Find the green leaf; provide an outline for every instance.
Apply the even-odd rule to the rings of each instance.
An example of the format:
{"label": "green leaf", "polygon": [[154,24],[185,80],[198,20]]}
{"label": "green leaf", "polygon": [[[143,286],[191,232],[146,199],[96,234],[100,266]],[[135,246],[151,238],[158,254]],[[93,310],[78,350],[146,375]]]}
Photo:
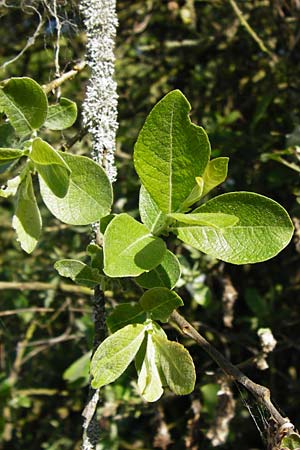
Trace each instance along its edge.
{"label": "green leaf", "polygon": [[83,378],[88,382],[89,376],[90,361],[92,353],[91,351],[90,351],[75,361],[64,371],[63,375],[63,379],[71,383]]}
{"label": "green leaf", "polygon": [[106,322],[112,333],[123,327],[129,324],[138,323],[143,323],[146,319],[146,313],[139,304],[124,303],[116,306],[111,314],[107,318]]}
{"label": "green leaf", "polygon": [[37,243],[41,233],[42,221],[33,190],[31,175],[28,175],[19,186],[17,200],[17,205],[12,224],[17,233],[17,238],[21,245],[22,249],[28,253],[31,253],[34,249]]}
{"label": "green leaf", "polygon": [[180,344],[163,338],[156,334],[153,334],[153,341],[157,349],[159,361],[168,386],[176,395],[185,395],[191,393],[193,390],[195,385],[196,377],[195,369],[193,361],[188,351]]}
{"label": "green leaf", "polygon": [[181,211],[185,211],[189,209],[189,207],[201,199],[203,193],[204,183],[203,178],[201,177],[196,177],[195,182],[196,180],[196,183],[194,187],[187,198],[186,198],[181,207]]}
{"label": "green leaf", "polygon": [[85,264],[80,261],[71,259],[63,259],[58,261],[54,265],[54,267],[58,272],[61,276],[66,277],[71,279],[78,284],[93,288],[98,285],[102,281],[102,277],[97,269],[92,268]]}
{"label": "green leaf", "polygon": [[115,381],[126,369],[135,357],[143,341],[145,334],[145,326],[141,324],[130,324],[108,337],[97,349],[92,359],[91,366],[91,373],[93,377],[92,383],[92,387],[96,389]]}
{"label": "green leaf", "polygon": [[53,194],[41,177],[39,177],[41,193],[44,202],[53,215],[63,222],[73,225],[86,225],[97,221],[102,217],[106,216],[110,211],[112,200],[112,188],[109,180],[104,170],[96,163],[87,157],[68,154],[59,152],[71,171],[68,191],[64,198],[59,198]]}
{"label": "green leaf", "polygon": [[101,272],[103,272],[103,250],[100,246],[96,245],[98,244],[90,243],[87,248],[87,252],[91,259],[91,267],[98,269]]}
{"label": "green leaf", "polygon": [[156,320],[163,322],[167,322],[169,317],[173,310],[180,306],[184,304],[181,298],[175,292],[163,287],[155,287],[145,292],[140,299],[139,302],[143,310],[151,314],[151,319]]}
{"label": "green leaf", "polygon": [[69,182],[71,170],[60,154],[46,142],[39,138],[35,138],[32,144],[32,149],[29,155],[30,159],[33,161],[38,172],[55,196],[62,198],[65,197],[69,187]]}
{"label": "green leaf", "polygon": [[292,433],[288,436],[284,437],[281,443],[281,447],[285,447],[289,449],[290,450],[299,450],[300,448],[300,437],[298,433]]}
{"label": "green leaf", "polygon": [[9,163],[15,160],[21,158],[19,157],[23,156],[23,151],[19,149],[9,148],[0,148],[0,165]]}
{"label": "green leaf", "polygon": [[157,205],[153,200],[143,185],[142,185],[140,190],[139,203],[139,209],[142,222],[145,224],[152,234],[156,234],[159,230],[163,229],[166,224],[167,216],[161,211]]}
{"label": "green leaf", "polygon": [[23,78],[13,78],[3,81],[0,86],[0,112],[4,112],[19,135],[24,136],[31,134],[35,130],[39,129],[43,124],[47,116],[48,104],[47,98],[42,88],[32,79],[25,77]]}
{"label": "green leaf", "polygon": [[204,185],[203,189],[202,196],[204,196],[210,191],[217,186],[226,180],[228,171],[229,158],[225,157],[220,157],[209,161],[204,173],[203,178]]}
{"label": "green leaf", "polygon": [[52,130],[63,130],[70,127],[75,123],[77,116],[77,107],[76,103],[66,98],[61,97],[58,104],[49,106],[47,117],[44,126]]}
{"label": "green leaf", "polygon": [[18,139],[15,132],[14,128],[8,123],[2,123],[0,126],[0,141],[2,146],[8,148],[15,148],[18,144]]}
{"label": "green leaf", "polygon": [[181,275],[181,270],[179,262],[176,256],[171,252],[167,250],[160,264],[155,268],[148,272],[142,274],[136,278],[136,282],[142,287],[149,289],[155,287],[165,287],[171,289],[175,286]]}
{"label": "green leaf", "polygon": [[231,227],[237,224],[239,220],[236,216],[228,214],[220,213],[193,213],[187,214],[177,213],[173,213],[168,215],[179,222],[190,225],[199,225],[213,227],[218,228],[222,228]]}
{"label": "green leaf", "polygon": [[7,197],[12,196],[16,195],[18,187],[19,187],[21,181],[21,177],[19,176],[17,176],[7,181],[5,189],[0,189],[0,197],[9,198]]}
{"label": "green leaf", "polygon": [[146,347],[141,365],[138,369],[138,387],[141,395],[146,401],[151,402],[155,402],[162,396],[163,392],[163,387],[158,366],[159,366],[159,362],[157,348],[153,343],[153,339],[151,334],[147,333],[146,342]]}
{"label": "green leaf", "polygon": [[285,209],[274,201],[261,195],[247,192],[238,192],[221,195],[211,200],[194,212],[209,213],[222,213],[236,216],[240,221],[234,226],[220,229],[209,226],[189,226],[177,227],[178,236],[182,241],[203,252],[224,261],[236,264],[256,263],[270,259],[279,253],[289,242],[293,234],[293,225]]}
{"label": "green leaf", "polygon": [[159,208],[165,213],[176,212],[195,186],[195,178],[202,175],[208,162],[210,154],[210,144],[206,133],[202,128],[192,124],[188,115],[191,108],[189,103],[180,91],[176,90],[166,95],[153,109],[150,113],[139,135],[134,152],[134,162],[136,170],[143,184]]}
{"label": "green leaf", "polygon": [[146,226],[138,222],[133,218],[127,214],[120,214],[113,219],[109,224],[104,235],[104,272],[111,277],[122,277],[137,276],[146,271],[150,271],[160,263],[166,251],[166,247],[163,240],[157,237],[152,236]]}

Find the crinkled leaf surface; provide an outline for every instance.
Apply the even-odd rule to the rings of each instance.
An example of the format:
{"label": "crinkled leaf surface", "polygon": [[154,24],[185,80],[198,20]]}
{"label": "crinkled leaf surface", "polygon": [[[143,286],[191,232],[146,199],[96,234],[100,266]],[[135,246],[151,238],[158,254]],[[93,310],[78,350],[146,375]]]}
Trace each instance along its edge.
{"label": "crinkled leaf surface", "polygon": [[29,155],[30,159],[33,161],[38,172],[55,196],[62,198],[66,195],[69,187],[69,182],[71,170],[70,168],[58,151],[53,148],[46,142],[39,138],[35,138],[32,144],[32,149]]}
{"label": "crinkled leaf surface", "polygon": [[153,341],[157,349],[159,361],[168,386],[176,395],[185,395],[191,393],[193,390],[195,385],[196,377],[195,369],[193,361],[188,351],[180,344],[176,342],[170,341],[156,334],[153,334]]}
{"label": "crinkled leaf surface", "polygon": [[161,287],[165,287],[171,290],[175,286],[181,275],[181,270],[179,262],[177,258],[171,251],[167,250],[160,264],[155,268],[148,272],[142,274],[136,278],[136,282],[142,287],[146,288]]}
{"label": "crinkled leaf surface", "polygon": [[168,319],[173,310],[178,307],[183,305],[182,299],[175,292],[163,287],[155,287],[145,292],[140,299],[139,302],[143,310],[151,314],[151,318],[154,320],[159,320],[162,322],[167,322]]}
{"label": "crinkled leaf surface", "polygon": [[190,225],[200,225],[221,228],[231,227],[237,224],[239,220],[236,216],[228,214],[222,213],[202,213],[192,213],[188,214],[176,213],[170,214],[169,217],[173,218],[179,222]]}
{"label": "crinkled leaf surface", "polygon": [[194,188],[195,178],[202,175],[208,162],[210,154],[210,145],[206,133],[202,128],[192,124],[188,115],[191,108],[189,103],[181,91],[175,90],[166,95],[151,111],[140,133],[134,149],[134,162],[136,170],[143,184],[159,208],[165,213],[175,212]]}
{"label": "crinkled leaf surface", "polygon": [[205,195],[214,188],[226,180],[228,171],[228,167],[229,159],[228,157],[221,157],[210,160],[205,170],[203,177],[203,183],[204,183],[202,195],[203,196]]}
{"label": "crinkled leaf surface", "polygon": [[44,126],[52,130],[63,130],[72,126],[76,120],[77,116],[77,107],[76,103],[66,98],[61,97],[58,104],[49,106],[47,117]]}
{"label": "crinkled leaf surface", "polygon": [[129,324],[138,323],[143,323],[146,319],[146,313],[142,308],[140,304],[123,303],[116,306],[111,314],[107,318],[106,322],[112,333],[123,327]]}
{"label": "crinkled leaf surface", "polygon": [[24,76],[23,78],[13,78],[3,81],[0,85],[0,111],[3,111],[7,116],[18,134],[24,136],[31,134],[35,130],[39,129],[43,124],[47,116],[48,104],[47,98],[42,88],[33,80]]}
{"label": "crinkled leaf surface", "polygon": [[93,376],[92,387],[96,389],[115,381],[126,369],[135,357],[143,341],[145,334],[145,326],[141,324],[130,324],[108,337],[97,349],[92,359],[91,366],[91,375]]}
{"label": "crinkled leaf surface", "polygon": [[159,265],[166,251],[166,247],[164,241],[157,237],[152,236],[146,226],[140,223],[127,214],[120,214],[113,219],[109,224],[105,232],[104,239],[104,272],[111,277],[122,277],[137,276],[146,271],[148,271]]}
{"label": "crinkled leaf surface", "polygon": [[61,152],[59,152],[71,171],[68,193],[62,198],[55,196],[41,177],[39,177],[42,198],[46,205],[53,215],[63,222],[74,225],[86,225],[97,221],[102,217],[106,216],[110,211],[112,200],[112,190],[110,182],[104,170],[97,164],[89,158],[82,156],[77,156]]}
{"label": "crinkled leaf surface", "polygon": [[19,157],[23,156],[23,151],[19,149],[9,148],[0,148],[0,165],[9,163],[15,160],[21,158]]}
{"label": "crinkled leaf surface", "polygon": [[210,213],[222,213],[236,216],[239,220],[237,225],[220,229],[209,226],[186,226],[177,227],[178,236],[181,240],[195,248],[221,260],[235,264],[257,263],[272,258],[282,250],[289,242],[293,234],[293,226],[291,220],[283,207],[274,201],[261,195],[247,192],[238,192],[221,195],[211,200],[193,212]]}
{"label": "crinkled leaf surface", "polygon": [[71,279],[78,284],[93,288],[101,282],[103,278],[97,269],[92,268],[80,261],[71,259],[64,259],[56,262],[54,265],[55,268],[61,276],[66,277]]}
{"label": "crinkled leaf surface", "polygon": [[167,216],[159,208],[152,198],[143,185],[142,185],[140,190],[139,203],[139,209],[142,222],[148,227],[152,234],[156,234],[157,231],[163,228],[167,220]]}
{"label": "crinkled leaf surface", "polygon": [[19,186],[17,198],[17,205],[12,224],[17,234],[17,238],[21,245],[22,249],[28,253],[31,253],[34,249],[40,236],[42,227],[42,222],[40,212],[38,208],[33,189],[31,175],[28,175]]}
{"label": "crinkled leaf surface", "polygon": [[148,402],[155,402],[162,396],[163,392],[162,380],[161,380],[158,366],[159,364],[159,360],[157,352],[157,348],[153,342],[152,335],[147,333],[146,348],[141,366],[138,371],[138,385],[141,396]]}

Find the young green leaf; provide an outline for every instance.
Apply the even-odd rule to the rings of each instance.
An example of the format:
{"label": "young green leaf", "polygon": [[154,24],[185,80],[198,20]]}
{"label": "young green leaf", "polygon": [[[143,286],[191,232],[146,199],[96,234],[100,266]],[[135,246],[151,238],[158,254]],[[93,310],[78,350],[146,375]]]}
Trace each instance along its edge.
{"label": "young green leaf", "polygon": [[199,225],[213,227],[218,228],[222,228],[231,227],[237,224],[239,220],[236,216],[230,214],[218,213],[191,213],[187,214],[177,213],[167,215],[170,217],[182,223],[190,225]]}
{"label": "young green leaf", "polygon": [[44,202],[53,215],[63,222],[73,225],[86,225],[97,221],[102,217],[106,216],[110,211],[112,200],[112,188],[109,180],[104,170],[96,163],[87,157],[68,154],[59,152],[71,171],[69,183],[69,188],[67,194],[62,198],[55,196],[41,177],[39,177],[41,193]]}
{"label": "young green leaf", "polygon": [[0,85],[0,112],[4,112],[19,135],[24,136],[31,134],[35,130],[39,129],[43,124],[47,116],[48,104],[47,98],[42,88],[33,80],[24,76],[23,78],[13,78],[3,81]]}
{"label": "young green leaf", "polygon": [[148,402],[155,402],[162,396],[163,392],[163,386],[158,367],[159,363],[157,352],[157,347],[153,343],[153,339],[151,334],[147,333],[146,342],[146,347],[142,362],[139,368],[137,364],[136,365],[138,373],[138,385],[141,396]]}
{"label": "young green leaf", "polygon": [[136,170],[143,184],[159,208],[165,213],[176,212],[194,187],[195,178],[202,175],[209,160],[210,152],[210,144],[206,133],[202,128],[192,124],[188,115],[191,108],[189,103],[181,91],[175,90],[166,95],[151,111],[140,133],[134,149],[134,162]]}
{"label": "young green leaf", "polygon": [[75,382],[80,379],[85,379],[86,383],[87,384],[89,377],[90,360],[91,358],[92,352],[90,351],[75,361],[64,371],[63,375],[63,379],[71,383]]}
{"label": "young green leaf", "polygon": [[164,241],[157,237],[152,236],[146,226],[138,222],[133,218],[127,214],[120,214],[113,219],[109,224],[104,235],[104,272],[111,277],[122,277],[137,276],[146,271],[149,271],[159,265],[166,251],[166,247]]}
{"label": "young green leaf", "polygon": [[138,323],[144,323],[146,319],[146,313],[139,304],[124,303],[116,306],[111,314],[106,318],[107,325],[112,333],[125,326],[129,324]]}
{"label": "young green leaf", "polygon": [[203,178],[204,185],[202,195],[203,196],[205,195],[214,188],[226,180],[228,171],[228,166],[229,158],[225,157],[220,157],[209,161],[204,173]]}
{"label": "young green leaf", "polygon": [[163,229],[165,225],[167,220],[167,216],[161,211],[157,205],[153,200],[143,185],[141,185],[139,200],[139,209],[142,222],[145,224],[152,234],[156,234],[157,231]]}
{"label": "young green leaf", "polygon": [[136,278],[136,282],[142,287],[149,289],[155,287],[165,287],[169,289],[173,289],[180,277],[181,271],[180,265],[177,258],[171,251],[167,250],[160,264],[155,268],[148,272],[142,274]]}
{"label": "young green leaf", "polygon": [[66,98],[61,97],[58,104],[49,106],[47,117],[44,126],[52,130],[63,130],[70,127],[75,123],[77,116],[77,107],[76,103]]}
{"label": "young green leaf", "polygon": [[119,330],[106,339],[104,341],[97,349],[91,361],[91,375],[93,376],[92,387],[96,389],[115,381],[126,369],[135,357],[143,341],[145,334],[145,326],[141,324],[130,324]]}
{"label": "young green leaf", "polygon": [[19,176],[17,176],[7,181],[5,189],[0,189],[0,197],[7,198],[10,196],[12,196],[16,195],[17,191],[18,188],[21,181],[21,177]]}
{"label": "young green leaf", "polygon": [[203,192],[204,185],[204,181],[202,177],[196,177],[195,182],[196,180],[196,183],[194,187],[188,196],[183,203],[180,209],[180,210],[185,212],[185,211],[189,210],[190,206],[191,206],[195,203],[201,199]]}
{"label": "young green leaf", "polygon": [[54,267],[58,272],[61,276],[66,277],[71,279],[78,284],[93,288],[99,284],[100,284],[103,278],[100,274],[98,270],[93,268],[85,264],[80,261],[71,259],[65,259],[57,261],[54,265]]}
{"label": "young green leaf", "polygon": [[19,157],[23,156],[23,151],[19,149],[9,148],[0,148],[0,165],[9,163],[15,160],[21,158]]}
{"label": "young green leaf", "polygon": [[185,395],[191,393],[193,390],[195,385],[196,377],[195,369],[193,361],[188,351],[180,344],[176,342],[170,341],[156,334],[153,334],[153,341],[157,350],[159,362],[169,388],[177,395]]}
{"label": "young green leaf", "polygon": [[33,189],[31,175],[28,175],[22,182],[18,188],[17,205],[12,224],[17,234],[17,238],[21,245],[22,249],[28,253],[31,253],[34,249],[40,236],[42,225],[42,219],[37,204]]}
{"label": "young green leaf", "polygon": [[33,161],[38,172],[55,196],[62,198],[65,197],[69,187],[69,181],[71,170],[70,168],[58,151],[53,148],[46,142],[39,138],[36,138],[32,143],[32,149],[29,155],[30,159]]}
{"label": "young green leaf", "polygon": [[289,450],[299,450],[300,448],[300,435],[297,433],[292,433],[288,436],[284,437],[281,443],[281,446],[279,447],[286,448]]}
{"label": "young green leaf", "polygon": [[289,242],[293,234],[293,225],[285,209],[274,201],[261,195],[247,192],[238,192],[220,195],[194,211],[194,213],[222,213],[236,216],[239,220],[237,225],[220,229],[210,226],[189,226],[177,227],[178,236],[182,241],[203,252],[224,261],[236,264],[258,263],[270,259],[280,252]]}
{"label": "young green leaf", "polygon": [[169,317],[173,310],[178,307],[183,305],[182,299],[175,292],[163,287],[155,287],[145,292],[140,299],[139,303],[144,311],[151,314],[151,318],[154,320],[158,320],[162,322],[167,322]]}

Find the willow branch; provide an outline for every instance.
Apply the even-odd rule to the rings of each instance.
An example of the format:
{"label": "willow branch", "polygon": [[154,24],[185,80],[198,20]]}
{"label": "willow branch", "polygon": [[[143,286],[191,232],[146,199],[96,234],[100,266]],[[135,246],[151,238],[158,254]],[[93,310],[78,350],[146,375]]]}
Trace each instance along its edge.
{"label": "willow branch", "polygon": [[82,286],[78,286],[65,283],[53,284],[55,283],[37,282],[0,282],[0,290],[17,290],[24,291],[22,290],[36,291],[59,290],[64,292],[80,294],[85,294],[89,295],[93,292],[90,288]]}
{"label": "willow branch", "polygon": [[261,51],[267,54],[271,57],[273,61],[276,61],[277,59],[276,55],[275,55],[267,48],[262,40],[257,34],[253,28],[249,24],[241,10],[237,4],[235,0],[229,0],[229,2],[241,24],[245,29],[248,33],[258,45]]}
{"label": "willow branch", "polygon": [[226,358],[202,336],[189,322],[176,311],[171,314],[170,318],[179,328],[183,334],[189,337],[195,341],[217,364],[228,377],[245,387],[256,399],[260,404],[266,408],[272,418],[281,426],[289,422],[288,418],[283,417],[273,404],[270,397],[270,390],[264,386],[257,384],[247,377],[239,368],[235,366]]}
{"label": "willow branch", "polygon": [[47,84],[42,86],[43,90],[47,94],[61,86],[64,82],[70,79],[71,79],[84,69],[86,65],[86,61],[82,61],[75,65],[72,70],[69,71]]}

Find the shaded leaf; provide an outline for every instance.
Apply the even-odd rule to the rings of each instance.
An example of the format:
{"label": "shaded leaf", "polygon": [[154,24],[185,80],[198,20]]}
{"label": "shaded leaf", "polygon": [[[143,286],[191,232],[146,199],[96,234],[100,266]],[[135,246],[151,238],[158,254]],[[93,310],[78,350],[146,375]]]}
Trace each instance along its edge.
{"label": "shaded leaf", "polygon": [[19,149],[9,148],[0,148],[0,165],[9,163],[15,160],[21,158],[19,157],[23,156],[23,151]]}
{"label": "shaded leaf", "polygon": [[162,322],[167,322],[168,319],[173,310],[178,307],[183,305],[182,299],[175,292],[163,287],[156,287],[145,292],[140,299],[139,302],[143,310],[151,314],[151,318],[154,320],[159,320]]}
{"label": "shaded leaf", "polygon": [[62,97],[59,100],[59,104],[49,106],[46,120],[44,126],[52,130],[63,130],[70,127],[75,123],[77,116],[77,107],[76,103],[66,98]]}
{"label": "shaded leaf", "polygon": [[90,351],[75,361],[64,371],[63,375],[63,379],[71,383],[83,378],[84,378],[87,384],[89,377],[89,375],[90,361],[92,353],[91,351]]}
{"label": "shaded leaf", "polygon": [[0,85],[0,111],[4,112],[19,135],[24,136],[31,134],[35,130],[39,129],[43,124],[47,116],[48,104],[47,98],[42,88],[33,80],[24,76],[23,78],[13,78],[3,81]]}
{"label": "shaded leaf", "polygon": [[38,172],[55,196],[62,198],[66,195],[69,187],[69,181],[71,170],[60,154],[46,142],[39,138],[35,138],[32,144],[32,149],[29,155],[30,159],[33,161]]}
{"label": "shaded leaf", "polygon": [[138,323],[143,323],[146,319],[146,313],[142,308],[140,304],[122,303],[124,304],[117,305],[114,309],[112,313],[107,317],[106,321],[109,328],[112,333],[123,327],[129,324]]}
{"label": "shaded leaf", "polygon": [[31,175],[28,175],[22,182],[18,188],[17,205],[12,224],[17,234],[17,238],[21,245],[22,249],[28,253],[31,253],[34,249],[37,243],[41,233],[42,225],[41,215],[40,214],[33,189]]}
{"label": "shaded leaf", "polygon": [[58,272],[61,276],[66,277],[71,279],[78,284],[87,286],[92,288],[101,283],[103,277],[100,274],[98,270],[91,267],[85,264],[80,261],[71,259],[64,259],[57,261],[54,265],[54,267]]}
{"label": "shaded leaf", "polygon": [[167,250],[160,264],[155,268],[148,272],[142,274],[136,278],[136,282],[142,287],[146,288],[161,287],[165,287],[171,289],[175,286],[180,277],[181,271],[180,265],[178,260],[176,256],[171,252]]}

